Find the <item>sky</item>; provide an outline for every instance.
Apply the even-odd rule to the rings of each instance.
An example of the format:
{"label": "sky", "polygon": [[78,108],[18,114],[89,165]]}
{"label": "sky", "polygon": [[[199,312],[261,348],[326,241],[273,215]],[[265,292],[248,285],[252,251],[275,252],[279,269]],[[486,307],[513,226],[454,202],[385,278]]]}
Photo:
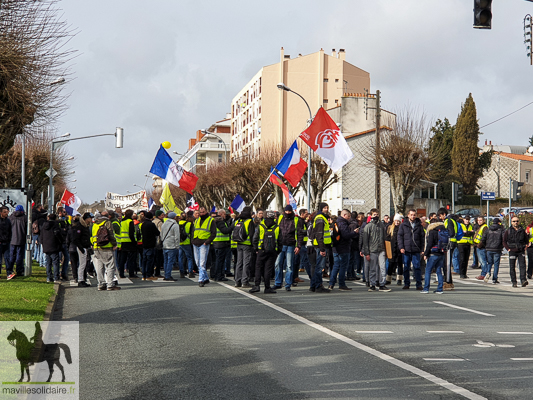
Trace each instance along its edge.
{"label": "sky", "polygon": [[[264,66],[279,62],[279,51],[282,46],[290,56],[313,53],[323,48],[328,55],[332,49],[346,49],[346,60],[371,74],[371,92],[380,89],[383,108],[392,111],[401,109],[408,105],[423,110],[431,121],[446,118],[455,123],[462,104],[471,92],[476,103],[480,127],[533,101],[532,83],[533,67],[529,63],[523,35],[523,18],[528,13],[533,13],[533,3],[522,0],[494,0],[492,30],[473,29],[473,0],[339,0],[328,3],[314,0],[227,1],[100,0],[84,1],[65,0],[58,3],[64,19],[78,32],[67,45],[78,53],[71,66],[73,77],[66,85],[69,108],[61,118],[57,134],[71,132],[71,138],[113,132],[117,126],[124,128],[124,148],[116,150],[112,136],[70,142],[66,147],[75,158],[75,192],[86,204],[103,199],[106,192],[125,194],[141,190],[133,184],[143,186],[160,143],[170,140],[173,152],[184,153],[196,131],[224,118],[230,110],[231,98]],[[480,145],[489,139],[494,144],[527,145],[533,132],[529,117],[533,112],[532,106],[481,130]]]}

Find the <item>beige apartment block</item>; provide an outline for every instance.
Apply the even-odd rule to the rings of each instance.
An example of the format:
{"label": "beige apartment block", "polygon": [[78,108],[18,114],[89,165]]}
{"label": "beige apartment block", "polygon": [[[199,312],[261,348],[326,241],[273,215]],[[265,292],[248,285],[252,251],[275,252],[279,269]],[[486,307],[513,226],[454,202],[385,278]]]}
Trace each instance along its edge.
{"label": "beige apartment block", "polygon": [[312,115],[316,114],[319,107],[329,109],[341,104],[343,93],[362,93],[370,88],[370,77],[369,73],[347,62],[345,49],[333,50],[330,56],[322,50],[305,56],[300,54],[296,57],[287,56],[282,48],[280,52],[280,59],[278,63],[263,67],[237,94],[233,99],[231,105],[231,157],[239,157],[257,154],[261,146],[274,146],[286,149],[306,127],[309,116],[309,112],[304,102],[296,94],[278,90],[277,84],[282,83],[301,95],[308,102]]}

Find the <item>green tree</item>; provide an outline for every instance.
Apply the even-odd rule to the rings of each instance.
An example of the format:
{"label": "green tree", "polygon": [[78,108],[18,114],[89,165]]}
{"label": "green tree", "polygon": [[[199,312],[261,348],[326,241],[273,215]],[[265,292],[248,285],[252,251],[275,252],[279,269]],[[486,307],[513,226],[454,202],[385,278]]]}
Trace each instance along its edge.
{"label": "green tree", "polygon": [[529,139],[529,146],[533,146],[533,134]]}
{"label": "green tree", "polygon": [[464,192],[468,195],[475,194],[477,187],[477,183],[484,170],[490,168],[490,155],[484,154],[480,156],[480,151],[478,147],[478,142],[480,133],[477,118],[476,107],[471,92],[462,107],[455,126],[455,132],[453,138],[453,146],[451,155],[452,165],[452,176],[464,185]]}
{"label": "green tree", "polygon": [[446,117],[443,121],[438,119],[433,127],[431,128],[432,136],[429,141],[429,152],[436,153],[438,149],[442,152],[442,156],[432,165],[432,179],[437,182],[440,183],[447,181],[452,169],[452,160],[451,155],[453,147],[453,139],[455,130],[455,126],[451,125],[448,119]]}

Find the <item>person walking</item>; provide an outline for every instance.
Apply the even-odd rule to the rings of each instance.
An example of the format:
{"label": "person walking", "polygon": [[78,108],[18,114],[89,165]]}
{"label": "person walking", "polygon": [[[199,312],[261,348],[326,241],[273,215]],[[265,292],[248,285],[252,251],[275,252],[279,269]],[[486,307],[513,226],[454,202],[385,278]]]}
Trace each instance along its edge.
{"label": "person walking", "polygon": [[341,211],[341,216],[337,218],[336,224],[337,232],[333,234],[338,236],[338,240],[334,240],[333,249],[334,263],[330,275],[329,285],[328,289],[332,290],[336,283],[338,276],[339,290],[344,291],[353,290],[346,285],[346,273],[350,262],[351,242],[355,239],[358,234],[357,228],[353,229],[350,229],[350,224],[351,214],[349,210],[345,209]]}
{"label": "person walking", "polygon": [[510,275],[512,283],[512,287],[517,287],[516,263],[518,260],[521,285],[523,287],[528,285],[526,273],[525,250],[530,244],[526,232],[519,224],[519,220],[518,216],[513,216],[511,219],[511,226],[505,232],[503,238],[503,244],[509,253],[509,259]]}
{"label": "person walking", "polygon": [[17,276],[24,276],[24,253],[26,241],[27,229],[27,217],[22,205],[17,205],[15,210],[9,218],[12,226],[11,247],[10,258],[12,267],[16,269],[7,276],[8,280],[15,278]]}
{"label": "person walking", "polygon": [[492,270],[492,266],[494,266],[494,273],[492,276],[492,284],[499,284],[498,277],[499,268],[502,251],[504,246],[503,241],[505,230],[501,225],[501,221],[499,218],[495,218],[492,222],[491,226],[483,232],[483,235],[481,241],[486,250],[487,262],[486,272],[484,279],[486,283],[490,280]]}
{"label": "person walking", "polygon": [[79,261],[77,279],[79,287],[88,287],[91,285],[86,282],[87,273],[86,268],[89,256],[89,251],[91,248],[91,232],[90,225],[92,221],[91,213],[84,213],[79,224],[75,227],[73,235],[73,242],[76,247]]}
{"label": "person walking", "polygon": [[116,285],[116,281],[114,281],[116,267],[114,263],[113,251],[117,249],[117,243],[114,232],[113,225],[109,217],[114,212],[105,210],[100,213],[92,226],[91,242],[94,250],[94,261],[98,284],[98,291],[116,291],[122,289]]}
{"label": "person walking", "polygon": [[164,263],[164,281],[176,281],[172,276],[172,271],[180,245],[180,233],[179,226],[175,219],[177,215],[175,212],[169,212],[167,220],[163,223],[160,235],[163,247]]}
{"label": "person walking", "polygon": [[142,258],[142,280],[157,280],[158,278],[154,276],[154,267],[156,247],[158,237],[160,233],[153,221],[153,214],[147,211],[144,215],[144,220],[141,225],[142,245],[143,249]]}
{"label": "person walking", "polygon": [[424,258],[427,262],[425,272],[424,286],[421,292],[423,294],[428,294],[430,287],[432,270],[434,269],[437,276],[438,285],[434,293],[439,294],[443,294],[443,279],[442,268],[444,264],[445,255],[449,246],[449,238],[448,231],[443,222],[438,220],[436,217],[430,221],[427,230],[427,234],[426,247],[424,253]]}
{"label": "person walking", "polygon": [[371,220],[365,227],[363,234],[363,246],[362,250],[366,259],[369,263],[369,272],[367,278],[369,281],[370,286],[368,290],[369,292],[376,291],[378,285],[380,291],[388,292],[392,290],[386,287],[386,266],[385,243],[386,231],[385,224],[380,220],[378,210],[374,208],[370,210],[371,216]]}
{"label": "person walking", "polygon": [[215,272],[215,281],[229,281],[225,276],[225,271],[230,268],[231,258],[230,236],[233,230],[233,225],[230,216],[226,214],[225,210],[218,210],[218,215],[215,219],[216,229],[216,236],[212,243],[215,250],[216,265]]}
{"label": "person walking", "polygon": [[400,225],[398,233],[398,246],[403,256],[403,268],[404,284],[403,289],[410,289],[410,280],[411,264],[413,267],[413,271],[417,290],[422,290],[422,278],[420,262],[421,255],[424,254],[424,249],[425,233],[421,223],[420,219],[416,217],[416,210],[412,209],[408,211],[408,218]]}
{"label": "person walking", "polygon": [[331,250],[332,242],[330,227],[328,220],[329,216],[329,204],[322,202],[318,206],[318,210],[316,215],[313,220],[312,227],[312,231],[313,245],[315,249],[316,257],[310,257],[310,262],[315,264],[315,270],[312,278],[310,282],[310,291],[317,293],[330,293],[331,291],[323,286],[323,273],[328,255]]}
{"label": "person walking", "polygon": [[33,259],[38,262],[39,262],[42,267],[44,265],[42,249],[42,245],[39,240],[40,230],[42,225],[46,220],[47,216],[47,212],[43,208],[42,204],[38,204],[33,207],[32,212],[32,237],[33,255]]}
{"label": "person walking", "polygon": [[208,213],[205,207],[199,207],[199,218],[195,220],[193,226],[192,241],[194,256],[199,272],[199,286],[202,287],[209,283],[209,278],[206,267],[210,246],[216,235],[216,224],[213,218]]}
{"label": "person walking", "polygon": [[6,267],[6,277],[13,275],[13,267],[11,261],[10,252],[10,245],[12,237],[12,227],[10,219],[8,218],[9,210],[7,206],[1,206],[0,209],[0,271],[1,273],[2,262],[2,258],[4,262]]}
{"label": "person walking", "polygon": [[[252,244],[252,240],[255,233],[255,226],[253,223],[251,216],[252,208],[248,206],[245,206],[235,223],[232,235],[232,239],[237,242],[237,263],[235,267],[235,287],[251,288],[249,282],[251,274],[252,253],[254,252]],[[241,237],[240,238],[236,238],[238,232]]]}
{"label": "person walking", "polygon": [[61,235],[61,231],[57,222],[57,214],[49,214],[46,222],[43,223],[40,233],[40,240],[42,244],[46,260],[46,264],[47,282],[58,282],[60,278],[59,263],[59,255],[62,250],[63,239]]}

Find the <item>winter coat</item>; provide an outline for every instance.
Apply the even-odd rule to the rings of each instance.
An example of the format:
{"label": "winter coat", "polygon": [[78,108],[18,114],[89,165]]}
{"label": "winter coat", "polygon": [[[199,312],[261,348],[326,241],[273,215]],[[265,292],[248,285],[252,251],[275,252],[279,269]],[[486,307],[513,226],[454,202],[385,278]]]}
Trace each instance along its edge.
{"label": "winter coat", "polygon": [[38,211],[34,209],[32,211],[32,223],[37,220],[40,228],[45,221],[46,221],[47,213],[46,211]]}
{"label": "winter coat", "polygon": [[143,241],[142,248],[147,249],[155,248],[157,243],[157,238],[160,234],[160,233],[156,225],[151,220],[145,219],[142,224],[141,231]]}
{"label": "winter coat", "polygon": [[359,248],[360,252],[362,252],[363,246],[363,238],[364,228],[366,227],[367,223],[364,219],[360,226],[359,235]]}
{"label": "winter coat", "polygon": [[11,243],[12,235],[12,227],[11,220],[8,218],[0,218],[0,243],[3,244],[9,244]]}
{"label": "winter coat", "polygon": [[408,218],[401,224],[398,233],[398,246],[400,250],[404,249],[407,253],[421,253],[424,251],[425,233],[419,218],[416,218],[414,222],[414,229],[411,224]]}
{"label": "winter coat", "polygon": [[524,229],[520,226],[517,230],[511,227],[505,231],[503,239],[503,244],[506,249],[511,252],[523,252],[528,245],[529,241],[528,237]]}
{"label": "winter coat", "polygon": [[333,248],[333,253],[343,254],[351,252],[351,243],[355,238],[358,234],[354,230],[350,228],[350,222],[346,219],[342,217],[338,217],[336,222],[338,234],[340,235],[340,239],[337,243]]}
{"label": "winter coat", "polygon": [[10,244],[13,245],[24,245],[26,241],[26,237],[27,231],[26,226],[27,218],[26,214],[22,211],[15,211],[9,218],[11,222],[12,228],[12,236]]}
{"label": "winter coat", "polygon": [[424,256],[429,257],[431,254],[440,256],[444,255],[444,252],[432,252],[432,248],[438,245],[438,231],[444,231],[448,229],[444,227],[444,222],[436,222],[430,224],[427,229],[426,247],[424,252]]}
{"label": "winter coat", "polygon": [[69,222],[68,218],[62,219],[64,218],[59,218],[57,221],[59,226],[61,230],[62,236],[64,240],[64,243],[66,243],[67,234],[71,226],[70,221]]}
{"label": "winter coat", "polygon": [[359,228],[359,224],[358,224],[357,220],[352,219],[350,222],[349,226],[350,230],[354,232],[355,234],[351,241],[351,247],[350,249],[352,253],[354,252],[358,253],[359,251],[359,244],[360,230],[356,232],[355,233],[355,229]]}
{"label": "winter coat", "polygon": [[504,227],[499,224],[492,224],[489,228],[484,231],[482,237],[481,241],[484,247],[488,251],[497,252],[501,252],[504,246],[503,243],[503,239],[505,231]]}
{"label": "winter coat", "polygon": [[73,221],[72,225],[67,234],[66,243],[68,247],[68,251],[71,252],[77,252],[77,247],[74,242],[78,228],[80,224],[79,221]]}
{"label": "winter coat", "polygon": [[398,260],[398,259],[401,255],[400,248],[399,250],[398,243],[398,233],[400,226],[390,225],[387,229],[386,241],[387,241],[391,242],[391,246],[392,256],[391,260]]}
{"label": "winter coat", "polygon": [[385,238],[386,234],[385,229],[385,224],[381,221],[374,222],[373,220],[365,226],[363,234],[363,244],[362,251],[366,257],[372,253],[377,253],[381,252],[385,250]]}
{"label": "winter coat", "polygon": [[91,233],[90,228],[84,220],[81,218],[78,224],[71,228],[71,230],[74,230],[72,237],[72,242],[77,248],[81,250],[86,249],[91,247]]}
{"label": "winter coat", "polygon": [[60,252],[62,249],[63,239],[60,228],[57,221],[52,221],[50,220],[43,223],[40,233],[40,240],[42,244],[43,248],[43,252],[47,254],[56,253]]}
{"label": "winter coat", "polygon": [[[233,222],[229,215],[224,219],[218,215],[215,219],[215,223],[216,227],[222,234],[227,234],[231,235],[234,227]],[[226,241],[213,241],[213,245],[215,249],[219,249],[231,246],[230,240]]]}
{"label": "winter coat", "polygon": [[299,217],[298,221],[295,225],[295,219],[296,217],[294,213],[288,215],[284,213],[279,221],[280,233],[282,244],[288,246],[294,246],[299,248],[304,246],[303,239],[305,235],[304,233],[303,222]]}
{"label": "winter coat", "polygon": [[[263,250],[259,250],[258,248],[259,244],[259,236],[261,228],[257,225],[255,231],[253,238],[252,239],[252,244],[255,250],[256,251],[263,252]],[[261,223],[269,229],[276,224],[275,220],[272,218],[264,218]],[[282,243],[281,234],[281,230],[279,235],[277,243],[278,253],[281,251],[283,245]]]}
{"label": "winter coat", "polygon": [[173,219],[169,218],[163,223],[160,236],[162,241],[163,250],[178,249],[180,245],[180,237],[179,226],[177,222]]}
{"label": "winter coat", "polygon": [[[318,213],[315,218],[314,222],[313,235],[313,240],[317,239],[316,240],[318,244],[314,247],[318,247],[321,251],[325,251],[327,247],[331,247],[331,245],[325,245],[324,242],[324,219],[322,218],[316,218],[320,215],[323,215],[327,220],[329,216],[321,213]],[[331,224],[330,227],[331,229]]]}

